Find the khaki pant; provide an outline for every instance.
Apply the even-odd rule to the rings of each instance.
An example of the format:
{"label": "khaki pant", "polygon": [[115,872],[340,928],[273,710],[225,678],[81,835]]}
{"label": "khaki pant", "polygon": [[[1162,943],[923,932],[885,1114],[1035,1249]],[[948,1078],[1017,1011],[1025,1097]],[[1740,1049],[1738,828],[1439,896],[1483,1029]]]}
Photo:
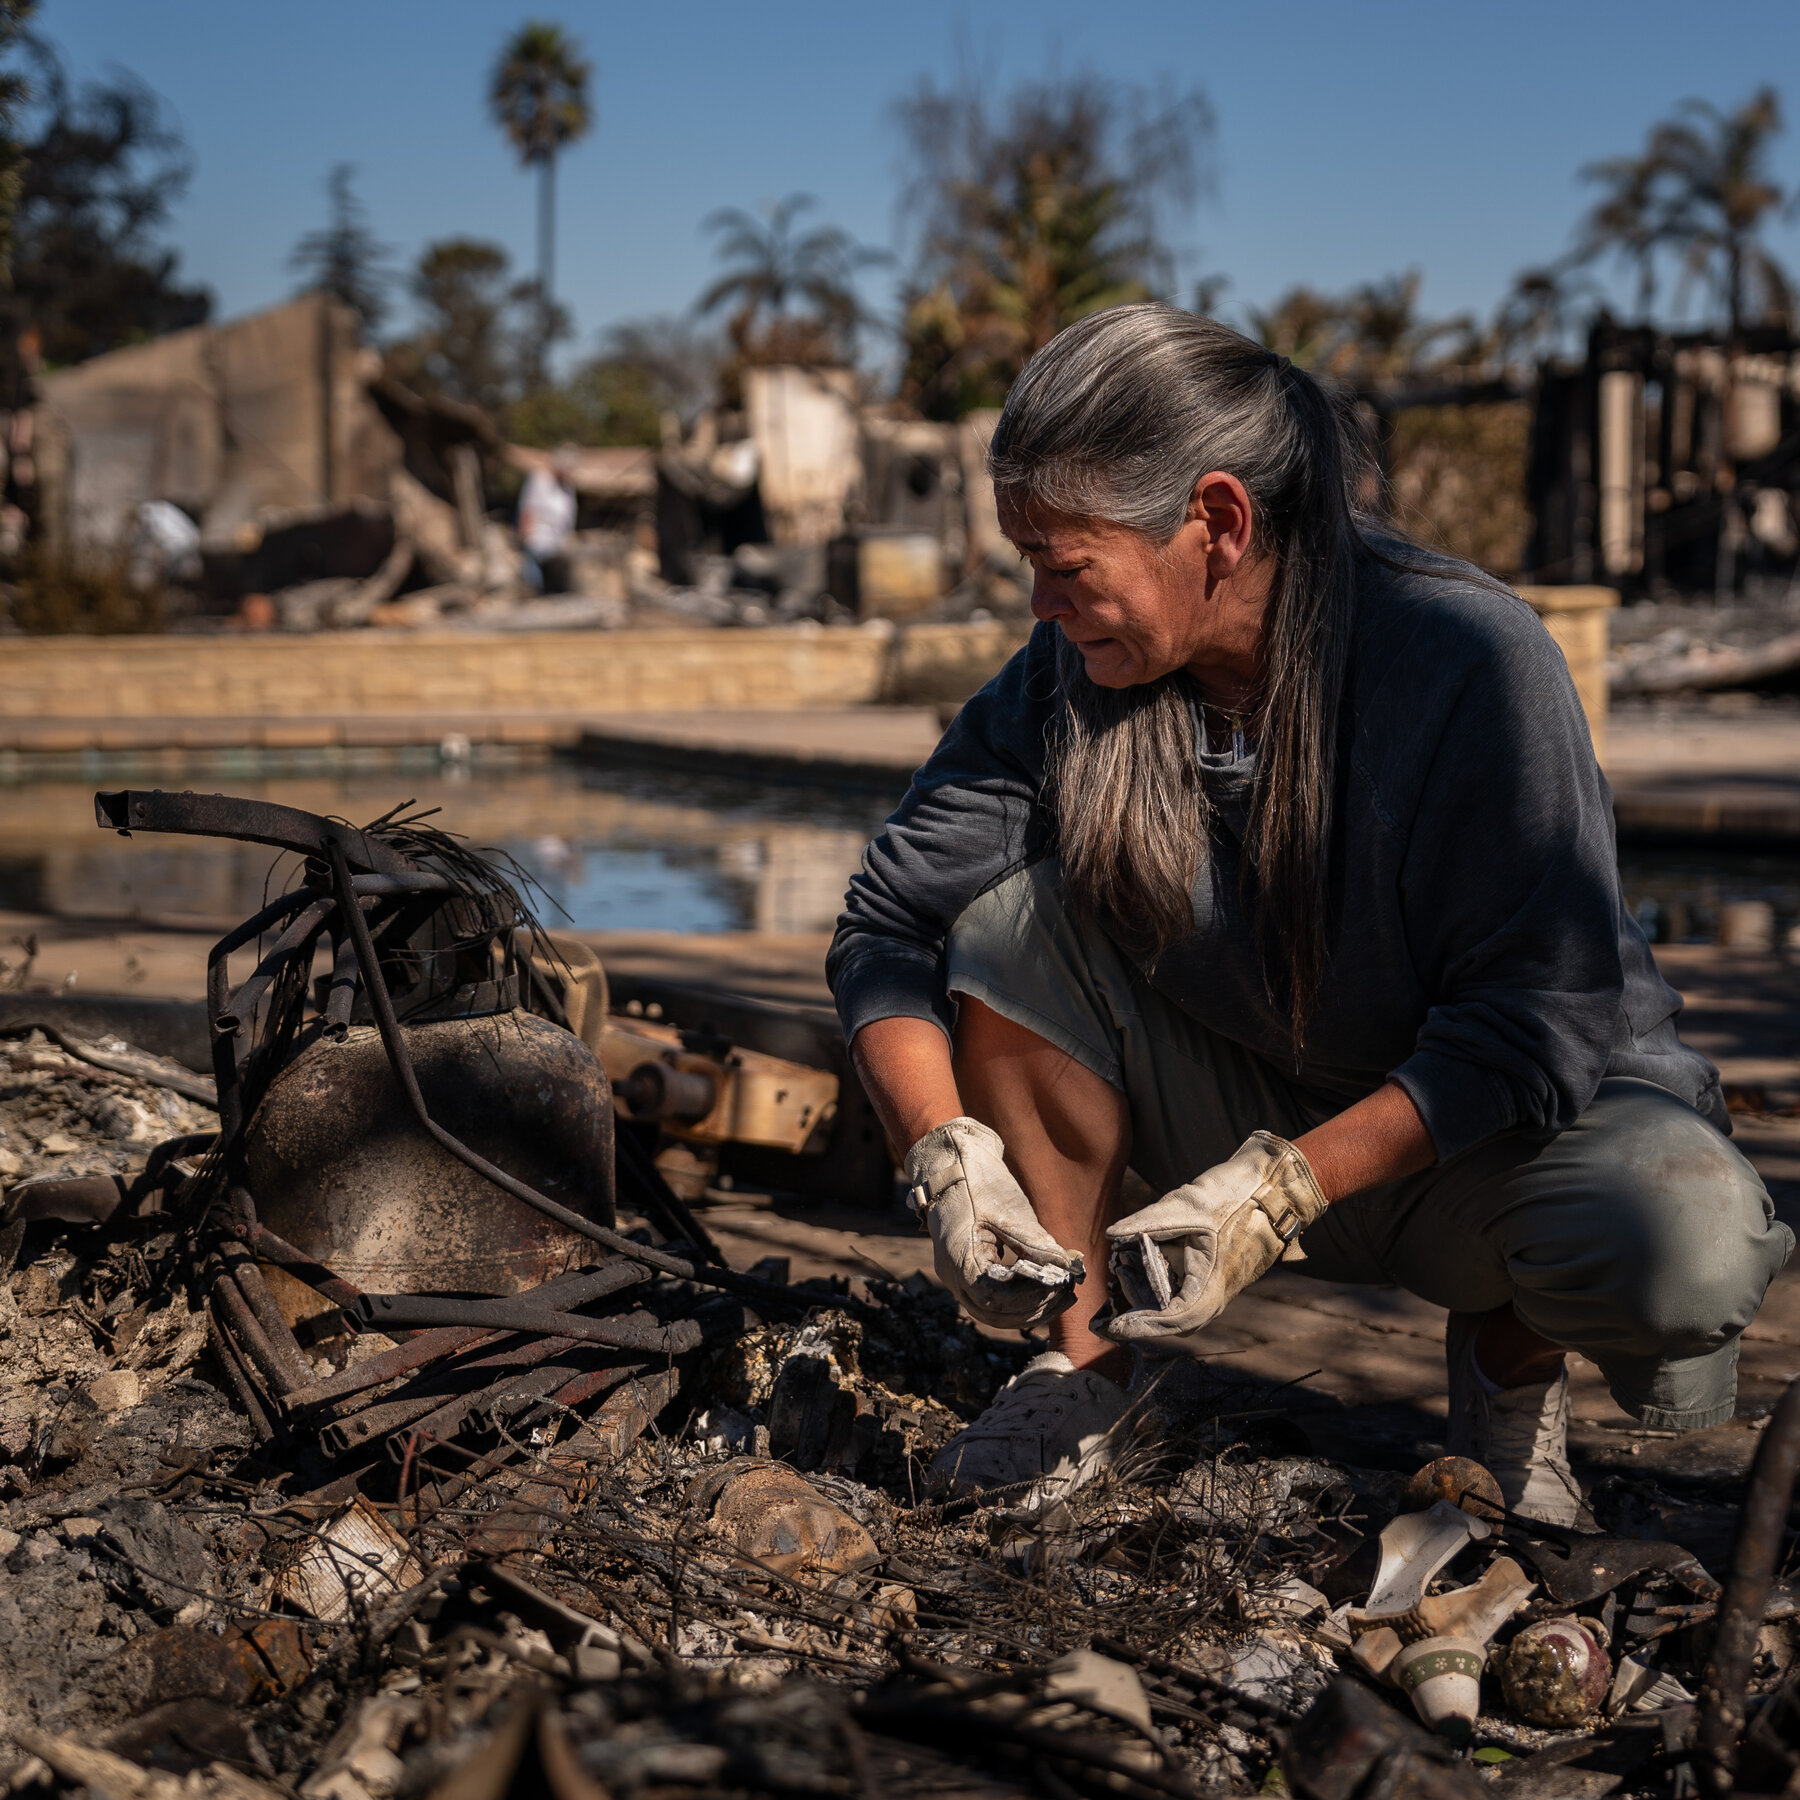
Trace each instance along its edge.
{"label": "khaki pant", "polygon": [[[1682,1100],[1641,1079],[1609,1077],[1569,1131],[1508,1131],[1416,1176],[1336,1204],[1300,1239],[1307,1258],[1296,1270],[1328,1281],[1393,1283],[1454,1312],[1482,1312],[1509,1302],[1531,1329],[1595,1362],[1622,1408],[1648,1426],[1679,1429],[1719,1425],[1734,1414],[1738,1340],[1795,1244],[1753,1168],[1728,1140]],[[949,985],[1055,1044],[1127,1096],[1133,1133],[1130,1165],[1159,1195],[1229,1157],[1254,1129],[1295,1137],[1342,1110],[1344,1098],[1306,1092],[1276,1066],[1202,1025],[1155,991],[1109,937],[1070,918],[1061,901],[1056,863],[1023,869],[977,899],[953,926],[948,943]]]}

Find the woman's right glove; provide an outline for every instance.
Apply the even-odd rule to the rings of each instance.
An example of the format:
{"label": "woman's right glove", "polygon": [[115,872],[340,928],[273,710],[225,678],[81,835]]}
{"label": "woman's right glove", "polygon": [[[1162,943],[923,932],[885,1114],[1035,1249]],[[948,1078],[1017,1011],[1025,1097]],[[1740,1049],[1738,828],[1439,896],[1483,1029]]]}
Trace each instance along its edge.
{"label": "woman's right glove", "polygon": [[936,1273],[975,1320],[996,1328],[1024,1328],[1072,1306],[1084,1274],[1082,1255],[1067,1251],[1046,1232],[1004,1160],[1004,1145],[997,1134],[974,1119],[959,1116],[923,1135],[908,1152],[904,1163],[913,1210],[925,1220],[933,1243]]}

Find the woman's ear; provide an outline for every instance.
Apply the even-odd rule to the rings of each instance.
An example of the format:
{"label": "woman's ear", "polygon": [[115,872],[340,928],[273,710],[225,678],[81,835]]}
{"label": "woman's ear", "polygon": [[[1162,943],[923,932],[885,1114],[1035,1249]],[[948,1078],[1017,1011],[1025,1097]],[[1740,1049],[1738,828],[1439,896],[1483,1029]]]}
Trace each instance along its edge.
{"label": "woman's ear", "polygon": [[1254,524],[1254,509],[1246,488],[1237,477],[1220,470],[1202,475],[1196,482],[1189,501],[1188,517],[1190,522],[1203,525],[1207,542],[1208,572],[1216,579],[1228,578],[1251,552]]}

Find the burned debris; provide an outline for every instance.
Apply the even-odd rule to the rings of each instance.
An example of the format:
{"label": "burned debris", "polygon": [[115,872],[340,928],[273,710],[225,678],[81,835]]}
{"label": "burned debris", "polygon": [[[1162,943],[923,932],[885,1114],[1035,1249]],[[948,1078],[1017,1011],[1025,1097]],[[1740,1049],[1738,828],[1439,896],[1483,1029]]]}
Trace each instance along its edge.
{"label": "burned debris", "polygon": [[364,827],[226,796],[100,794],[107,828],[234,835],[293,856],[292,885],[215,948],[210,966],[212,1081],[159,1057],[16,1020],[3,1044],[0,1315],[0,1636],[0,1783],[9,1794],[404,1796],[646,1793],[1291,1794],[1314,1800],[1498,1786],[1530,1796],[1784,1791],[1800,1758],[1792,1595],[1777,1583],[1800,1444],[1800,1388],[1767,1423],[1730,1567],[1709,1571],[1682,1545],[1632,1534],[1633,1507],[1598,1493],[1599,1529],[1558,1530],[1507,1514],[1485,1469],[1445,1457],[1408,1479],[1306,1455],[1276,1396],[1215,1364],[1146,1364],[1104,1473],[1086,1484],[952,1498],[932,1477],[931,1459],[1025,1362],[1029,1347],[980,1335],[927,1279],[791,1282],[779,1256],[734,1269],[674,1185],[665,1151],[749,1144],[761,1155],[820,1160],[842,1119],[835,1075],[612,1008],[600,966],[537,925],[515,873],[402,808]]}

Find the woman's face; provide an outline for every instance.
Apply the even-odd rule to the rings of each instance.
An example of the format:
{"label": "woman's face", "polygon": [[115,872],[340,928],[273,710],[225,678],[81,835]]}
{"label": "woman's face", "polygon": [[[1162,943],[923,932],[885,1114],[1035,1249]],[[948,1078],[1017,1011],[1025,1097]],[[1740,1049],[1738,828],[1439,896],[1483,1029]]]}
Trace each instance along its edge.
{"label": "woman's face", "polygon": [[1000,527],[1033,567],[1032,613],[1040,620],[1054,621],[1082,655],[1088,678],[1101,687],[1122,688],[1149,682],[1186,667],[1205,680],[1210,672],[1253,674],[1267,583],[1248,580],[1258,565],[1249,561],[1250,503],[1240,483],[1230,476],[1206,476],[1197,484],[1188,519],[1169,542],[1158,546],[1125,526],[1014,505],[1001,499]]}

